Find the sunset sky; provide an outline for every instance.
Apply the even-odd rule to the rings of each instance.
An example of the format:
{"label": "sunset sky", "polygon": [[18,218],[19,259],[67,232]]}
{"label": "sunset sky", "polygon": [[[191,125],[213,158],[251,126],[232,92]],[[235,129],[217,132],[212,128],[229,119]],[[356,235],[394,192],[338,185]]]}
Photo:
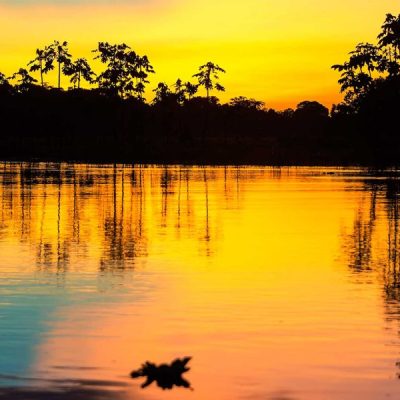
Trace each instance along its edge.
{"label": "sunset sky", "polygon": [[[156,71],[147,92],[148,99],[152,98],[151,90],[160,80],[172,84],[178,77],[189,81],[199,65],[209,60],[214,61],[228,71],[221,82],[228,90],[219,97],[224,101],[234,96],[243,95],[265,101],[267,106],[280,109],[294,106],[302,100],[317,100],[329,106],[340,99],[337,73],[329,69],[332,64],[344,61],[348,52],[360,41],[374,42],[386,13],[400,13],[400,3],[396,0],[337,0],[330,2],[318,0],[130,0],[0,0],[0,72],[10,74],[33,58],[35,49],[56,40],[68,40],[72,56],[92,58],[91,51],[98,41],[125,42],[140,54],[147,54]],[[55,74],[48,77],[50,83],[55,83]],[[100,66],[94,64],[95,71],[99,71]]]}

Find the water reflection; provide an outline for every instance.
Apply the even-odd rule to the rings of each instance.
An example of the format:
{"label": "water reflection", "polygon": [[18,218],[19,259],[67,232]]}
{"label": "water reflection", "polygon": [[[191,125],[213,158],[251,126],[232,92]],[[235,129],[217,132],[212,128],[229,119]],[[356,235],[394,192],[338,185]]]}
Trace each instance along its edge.
{"label": "water reflection", "polygon": [[389,297],[394,296],[400,283],[399,276],[400,271],[399,264],[399,214],[400,178],[391,177],[386,179],[369,177],[361,181],[363,193],[359,202],[355,213],[352,232],[344,236],[345,249],[348,256],[348,265],[355,272],[373,271],[380,272],[384,284],[384,288]]}
{"label": "water reflection", "polygon": [[[366,277],[370,280],[370,275],[375,275],[381,283],[384,301],[384,309],[389,329],[393,329],[391,323],[397,323],[395,331],[399,331],[400,323],[400,265],[399,250],[400,242],[399,237],[400,177],[391,175],[384,177],[372,173],[367,177],[361,180],[363,194],[358,204],[351,233],[344,236],[345,247],[350,269],[357,274],[367,273]],[[398,346],[397,341],[390,344]],[[395,367],[399,367],[399,361]]]}
{"label": "water reflection", "polygon": [[[92,165],[33,163],[1,163],[0,168],[0,268],[3,278],[0,283],[0,398],[27,396],[27,389],[47,397],[56,388],[61,400],[66,393],[77,398],[116,398],[169,399],[263,399],[282,398],[305,399],[376,399],[400,393],[395,364],[399,357],[400,296],[399,213],[399,182],[394,172],[376,176],[362,169],[283,168]],[[191,392],[176,388],[171,394],[158,390],[153,384],[144,392],[128,373],[148,358],[157,365],[180,354],[192,354],[195,361],[189,378],[196,390]]]}
{"label": "water reflection", "polygon": [[[159,226],[167,230],[173,225],[178,233],[195,225],[204,227],[198,232],[197,240],[209,243],[204,247],[205,254],[210,254],[210,243],[213,232],[218,229],[213,223],[209,210],[209,181],[216,181],[216,173],[203,168],[166,167],[156,170],[139,166],[134,168],[125,166],[101,167],[67,164],[9,164],[3,163],[0,178],[2,203],[1,224],[1,235],[12,235],[22,242],[36,246],[36,264],[38,269],[47,270],[52,267],[59,274],[66,273],[71,262],[71,253],[87,256],[89,251],[87,244],[88,236],[100,236],[102,253],[98,259],[100,271],[124,269],[134,267],[136,257],[144,257],[147,253],[149,220],[146,207],[151,207],[152,219],[157,218],[154,212],[159,208]],[[229,208],[231,203],[239,201],[239,169],[229,172],[236,177],[234,182],[224,168],[224,186],[225,202]],[[89,222],[94,217],[100,226],[90,226]],[[153,204],[156,198],[160,200],[160,205]]]}

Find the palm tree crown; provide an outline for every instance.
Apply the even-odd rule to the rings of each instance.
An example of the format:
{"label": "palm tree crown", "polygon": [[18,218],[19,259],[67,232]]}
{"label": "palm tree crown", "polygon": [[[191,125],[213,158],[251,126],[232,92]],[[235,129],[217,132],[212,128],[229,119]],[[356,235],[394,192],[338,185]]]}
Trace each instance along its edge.
{"label": "palm tree crown", "polygon": [[92,70],[88,62],[85,58],[79,58],[74,62],[70,62],[64,65],[63,71],[66,76],[70,76],[70,81],[74,87],[80,89],[82,79],[89,83],[93,83],[94,81],[95,74]]}
{"label": "palm tree crown", "polygon": [[210,97],[210,91],[214,89],[218,91],[225,91],[224,87],[218,83],[213,82],[219,80],[219,72],[225,73],[226,71],[218,65],[211,62],[207,62],[207,63],[199,67],[199,72],[192,76],[198,78],[199,86],[203,86],[206,90],[207,94],[207,99],[211,98]]}

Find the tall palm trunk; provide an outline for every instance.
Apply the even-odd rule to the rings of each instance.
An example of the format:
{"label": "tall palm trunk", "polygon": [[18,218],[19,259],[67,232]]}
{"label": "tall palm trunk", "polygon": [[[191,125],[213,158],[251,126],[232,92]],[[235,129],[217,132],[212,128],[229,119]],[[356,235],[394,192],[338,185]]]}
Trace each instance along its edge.
{"label": "tall palm trunk", "polygon": [[60,90],[61,84],[61,62],[58,62],[58,87]]}
{"label": "tall palm trunk", "polygon": [[40,60],[40,72],[41,80],[41,84],[42,88],[44,86],[43,73],[43,62],[44,61]]}

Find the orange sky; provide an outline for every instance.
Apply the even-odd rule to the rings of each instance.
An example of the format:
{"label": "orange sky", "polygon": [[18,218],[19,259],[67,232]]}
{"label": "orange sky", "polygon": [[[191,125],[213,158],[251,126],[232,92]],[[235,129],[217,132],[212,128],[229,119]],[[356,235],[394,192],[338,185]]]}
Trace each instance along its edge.
{"label": "orange sky", "polygon": [[[319,0],[217,0],[0,0],[0,71],[9,74],[27,63],[32,57],[36,47],[41,47],[55,39],[69,41],[73,56],[91,57],[90,51],[98,41],[125,42],[131,45],[137,52],[148,55],[157,72],[148,89],[147,98],[152,99],[151,89],[161,80],[171,84],[179,77],[187,81],[196,71],[198,66],[209,60],[216,62],[228,71],[222,82],[228,90],[219,97],[224,101],[234,96],[243,95],[266,101],[267,107],[279,108],[293,107],[302,100],[317,100],[329,106],[340,99],[337,73],[329,69],[332,64],[344,61],[348,52],[360,41],[374,41],[387,12],[400,13],[398,0],[337,0],[333,2],[323,2]],[[55,75],[50,75],[48,80],[55,84]]]}

